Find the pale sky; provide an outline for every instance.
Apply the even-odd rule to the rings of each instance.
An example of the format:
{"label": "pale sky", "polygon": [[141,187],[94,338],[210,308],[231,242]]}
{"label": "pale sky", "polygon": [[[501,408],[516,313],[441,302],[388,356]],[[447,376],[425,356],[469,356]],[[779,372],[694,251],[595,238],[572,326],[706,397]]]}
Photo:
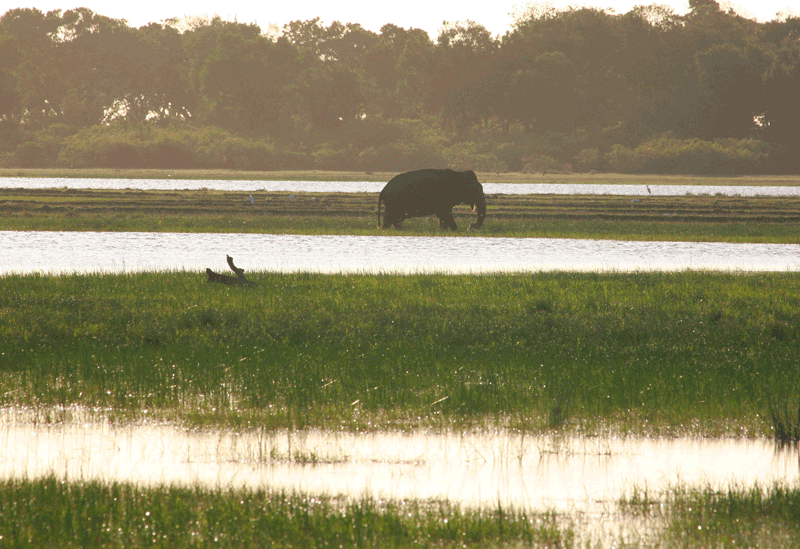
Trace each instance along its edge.
{"label": "pale sky", "polygon": [[[265,32],[272,23],[279,28],[291,21],[312,19],[318,16],[326,26],[336,20],[345,23],[360,23],[364,28],[377,32],[388,22],[404,28],[423,28],[435,40],[443,20],[453,22],[471,20],[483,25],[495,35],[502,35],[509,30],[513,15],[530,3],[519,0],[485,0],[481,2],[458,0],[408,0],[397,2],[382,2],[378,0],[286,0],[282,1],[246,0],[58,0],[0,0],[0,15],[9,9],[21,7],[35,7],[44,12],[56,9],[64,10],[79,7],[87,7],[99,14],[128,21],[130,25],[136,27],[174,17],[215,15],[245,23],[257,23]],[[800,15],[800,0],[723,0],[720,4],[724,7],[732,7],[741,15],[761,21],[773,20],[781,12]],[[614,9],[616,13],[625,13],[636,5],[649,5],[654,3],[671,6],[677,13],[684,13],[688,8],[688,0],[550,0],[550,4],[557,8],[572,5],[581,5]]]}

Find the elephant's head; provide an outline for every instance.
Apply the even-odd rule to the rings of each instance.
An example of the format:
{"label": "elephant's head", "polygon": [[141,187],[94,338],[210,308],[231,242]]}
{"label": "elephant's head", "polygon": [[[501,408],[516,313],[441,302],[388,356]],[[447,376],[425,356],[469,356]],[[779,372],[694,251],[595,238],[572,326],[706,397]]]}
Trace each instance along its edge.
{"label": "elephant's head", "polygon": [[470,224],[467,230],[471,230],[478,229],[482,226],[485,219],[487,206],[485,195],[482,187],[473,171],[468,171],[471,180],[468,184],[467,190],[468,196],[466,203],[470,205],[473,211],[477,211],[477,221]]}

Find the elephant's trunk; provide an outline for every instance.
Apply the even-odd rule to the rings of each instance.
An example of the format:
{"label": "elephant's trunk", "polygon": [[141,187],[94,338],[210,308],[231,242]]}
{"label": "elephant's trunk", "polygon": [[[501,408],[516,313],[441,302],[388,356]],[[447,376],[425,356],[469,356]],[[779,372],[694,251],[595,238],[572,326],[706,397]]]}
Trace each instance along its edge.
{"label": "elephant's trunk", "polygon": [[470,224],[467,230],[473,230],[481,228],[485,219],[487,207],[485,197],[482,192],[472,209],[477,211],[477,221]]}

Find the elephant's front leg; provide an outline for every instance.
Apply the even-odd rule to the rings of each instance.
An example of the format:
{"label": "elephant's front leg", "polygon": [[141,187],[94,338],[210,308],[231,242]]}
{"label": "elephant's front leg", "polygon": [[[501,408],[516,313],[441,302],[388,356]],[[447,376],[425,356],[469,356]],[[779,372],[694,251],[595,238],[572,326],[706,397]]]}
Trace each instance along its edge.
{"label": "elephant's front leg", "polygon": [[387,209],[384,215],[383,224],[382,226],[384,229],[394,227],[400,229],[401,219],[400,215],[393,211]]}
{"label": "elephant's front leg", "polygon": [[444,230],[451,229],[457,232],[458,228],[451,211],[441,211],[436,213],[439,220],[439,229]]}

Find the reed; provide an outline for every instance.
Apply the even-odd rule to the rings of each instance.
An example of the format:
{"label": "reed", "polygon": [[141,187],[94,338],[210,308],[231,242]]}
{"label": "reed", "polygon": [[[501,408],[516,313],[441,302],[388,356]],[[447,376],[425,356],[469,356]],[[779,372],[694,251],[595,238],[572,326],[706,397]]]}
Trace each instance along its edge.
{"label": "reed", "polygon": [[796,409],[792,404],[791,400],[783,398],[781,404],[776,404],[772,397],[769,400],[769,409],[772,422],[774,439],[782,445],[788,445],[800,441],[800,398],[798,402]]}
{"label": "reed", "polygon": [[11,275],[0,278],[0,383],[2,404],[45,408],[75,404],[110,410],[122,417],[157,413],[166,419],[246,427],[411,428],[422,426],[453,427],[497,423],[528,430],[575,428],[590,431],[611,427],[625,432],[747,435],[772,434],[769,411],[770,395],[799,390],[796,380],[800,274],[641,273],[545,273],[510,275],[348,275],[247,273],[258,284],[252,288],[232,288],[207,284],[200,273],[165,272],[110,275]]}

